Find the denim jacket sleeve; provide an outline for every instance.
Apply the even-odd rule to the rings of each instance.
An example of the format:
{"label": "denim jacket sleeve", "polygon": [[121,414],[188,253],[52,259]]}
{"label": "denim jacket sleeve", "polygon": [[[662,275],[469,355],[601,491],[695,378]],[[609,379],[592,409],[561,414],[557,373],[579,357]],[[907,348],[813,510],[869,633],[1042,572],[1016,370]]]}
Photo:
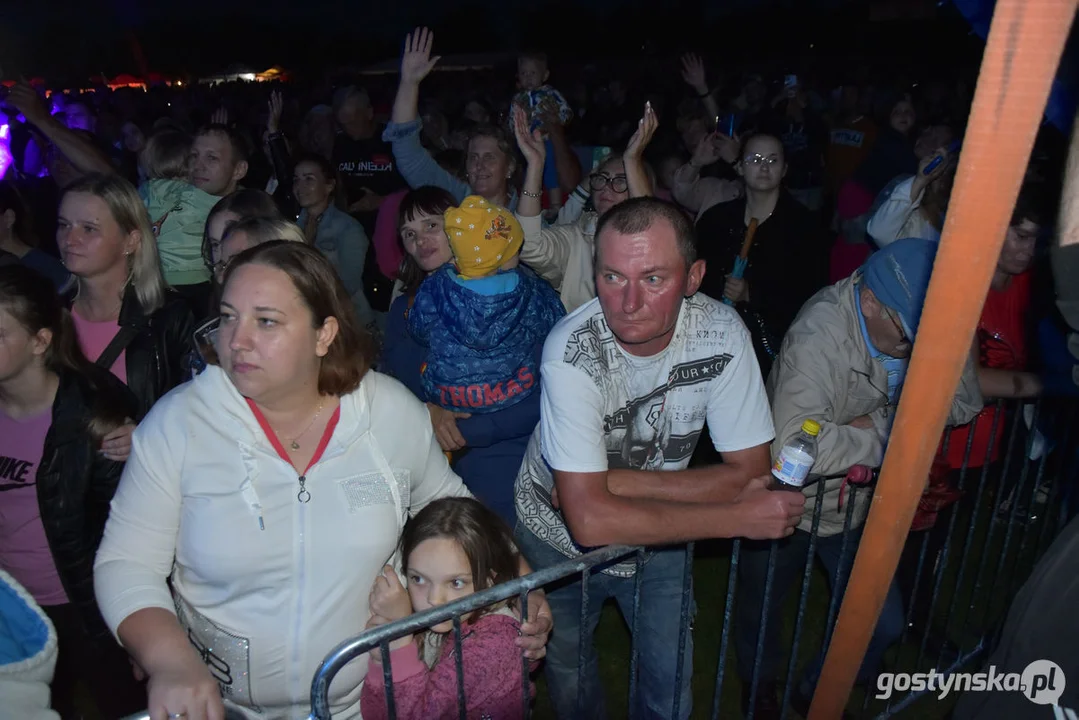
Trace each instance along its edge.
{"label": "denim jacket sleeve", "polygon": [[407,123],[389,123],[383,134],[383,140],[392,144],[392,148],[399,172],[412,189],[428,185],[442,188],[450,192],[459,203],[472,192],[468,184],[456,178],[437,163],[420,141],[421,120],[417,120]]}

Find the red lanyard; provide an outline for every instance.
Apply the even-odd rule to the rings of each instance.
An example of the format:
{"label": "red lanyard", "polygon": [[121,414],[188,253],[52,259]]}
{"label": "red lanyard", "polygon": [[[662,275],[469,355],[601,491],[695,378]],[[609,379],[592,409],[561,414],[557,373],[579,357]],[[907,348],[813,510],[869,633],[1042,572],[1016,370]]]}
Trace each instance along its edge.
{"label": "red lanyard", "polygon": [[[340,417],[340,405],[338,405],[329,419],[315,452],[305,469],[298,476],[300,488],[296,499],[303,504],[310,500],[310,494],[306,487],[306,474],[315,463],[322,457],[335,429]],[[281,442],[261,411],[251,399],[245,398],[256,419],[277,453],[281,458],[291,465],[292,462]]]}

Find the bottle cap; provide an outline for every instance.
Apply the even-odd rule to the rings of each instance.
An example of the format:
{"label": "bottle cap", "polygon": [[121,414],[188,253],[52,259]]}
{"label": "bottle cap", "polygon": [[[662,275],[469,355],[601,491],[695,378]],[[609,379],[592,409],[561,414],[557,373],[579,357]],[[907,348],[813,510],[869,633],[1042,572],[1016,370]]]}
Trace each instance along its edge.
{"label": "bottle cap", "polygon": [[801,430],[811,436],[816,437],[820,431],[820,425],[817,421],[809,419],[802,423]]}

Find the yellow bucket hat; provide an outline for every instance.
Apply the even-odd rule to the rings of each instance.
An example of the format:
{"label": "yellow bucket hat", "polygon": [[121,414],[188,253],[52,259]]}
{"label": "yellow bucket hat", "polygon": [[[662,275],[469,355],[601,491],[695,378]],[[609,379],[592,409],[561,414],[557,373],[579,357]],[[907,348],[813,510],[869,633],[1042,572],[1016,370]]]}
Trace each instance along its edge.
{"label": "yellow bucket hat", "polygon": [[490,275],[519,252],[524,239],[521,225],[509,210],[490,203],[480,196],[468,196],[459,207],[448,209],[444,214],[445,228],[456,262],[459,274],[466,278],[478,278]]}

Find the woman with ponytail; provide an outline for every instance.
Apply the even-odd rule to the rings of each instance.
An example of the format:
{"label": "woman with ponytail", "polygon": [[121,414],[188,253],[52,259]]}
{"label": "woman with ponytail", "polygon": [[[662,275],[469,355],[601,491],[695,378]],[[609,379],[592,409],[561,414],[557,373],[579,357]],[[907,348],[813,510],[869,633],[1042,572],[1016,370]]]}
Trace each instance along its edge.
{"label": "woman with ponytail", "polygon": [[25,587],[56,625],[60,653],[52,686],[53,706],[62,718],[79,717],[74,704],[74,688],[81,680],[97,702],[101,715],[110,718],[125,716],[145,706],[145,694],[134,680],[125,654],[108,632],[94,598],[92,566],[123,466],[102,453],[102,439],[138,418],[137,403],[128,389],[109,372],[90,363],[81,352],[72,318],[48,279],[27,268],[13,265],[0,268],[0,567]]}

